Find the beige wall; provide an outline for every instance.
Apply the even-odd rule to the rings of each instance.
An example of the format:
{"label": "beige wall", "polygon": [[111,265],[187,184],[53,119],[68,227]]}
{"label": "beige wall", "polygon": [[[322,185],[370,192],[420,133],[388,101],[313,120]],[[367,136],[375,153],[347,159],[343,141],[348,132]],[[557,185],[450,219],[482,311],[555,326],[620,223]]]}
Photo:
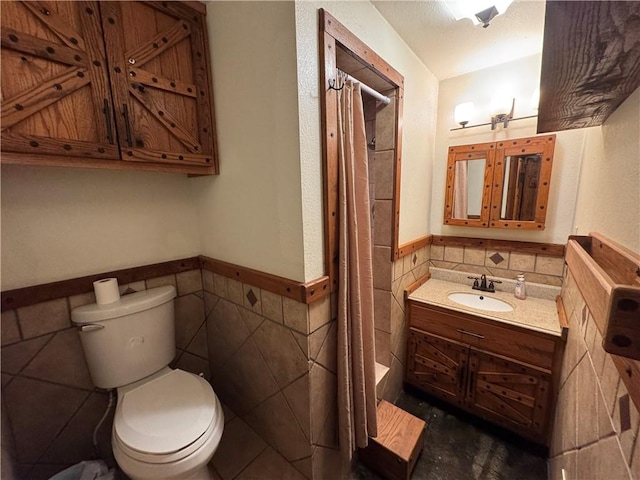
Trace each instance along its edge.
{"label": "beige wall", "polygon": [[590,129],[585,144],[577,201],[574,229],[575,234],[585,235],[593,231],[602,233],[635,252],[640,252],[640,87],[606,120],[601,128]]}
{"label": "beige wall", "polygon": [[546,227],[544,231],[519,231],[451,226],[443,226],[444,195],[448,146],[469,144],[532,136],[536,135],[536,119],[529,119],[512,122],[506,130],[500,125],[494,132],[487,126],[455,131],[449,130],[460,126],[454,123],[453,111],[458,103],[473,101],[477,112],[470,125],[490,122],[490,101],[498,90],[510,88],[516,100],[514,118],[537,114],[531,106],[532,93],[539,83],[541,55],[534,55],[522,59],[442,81],[440,85],[438,104],[438,119],[433,179],[433,196],[431,205],[430,230],[431,234],[476,237],[555,243],[565,243],[571,231],[575,208],[581,159],[586,133],[592,129],[569,130],[557,133]]}
{"label": "beige wall", "polygon": [[203,254],[233,263],[296,280],[305,280],[302,244],[302,222],[296,79],[296,66],[294,4],[290,2],[208,2],[207,17],[212,64],[218,144],[221,176],[196,178],[193,184]]}
{"label": "beige wall", "polygon": [[102,272],[194,256],[200,253],[197,232],[197,225],[191,192],[192,180],[183,175],[137,172],[120,172],[97,170],[5,165],[2,169],[1,191],[2,291]]}

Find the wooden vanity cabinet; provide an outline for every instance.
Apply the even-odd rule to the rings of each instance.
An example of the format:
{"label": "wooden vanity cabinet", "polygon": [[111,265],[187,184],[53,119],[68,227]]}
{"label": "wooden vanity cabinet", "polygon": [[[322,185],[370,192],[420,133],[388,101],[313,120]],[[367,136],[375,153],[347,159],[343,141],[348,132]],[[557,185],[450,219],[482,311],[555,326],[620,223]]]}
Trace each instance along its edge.
{"label": "wooden vanity cabinet", "polygon": [[504,324],[462,313],[454,312],[409,300],[407,308],[409,329],[405,381],[414,387],[543,445],[548,445],[549,424],[553,415],[554,387],[554,373],[559,371],[564,342],[561,338]]}
{"label": "wooden vanity cabinet", "polygon": [[1,143],[3,163],[55,165],[210,174],[218,172],[216,153],[211,81],[204,5],[178,2],[13,1],[3,3],[1,15],[2,37],[2,110]]}

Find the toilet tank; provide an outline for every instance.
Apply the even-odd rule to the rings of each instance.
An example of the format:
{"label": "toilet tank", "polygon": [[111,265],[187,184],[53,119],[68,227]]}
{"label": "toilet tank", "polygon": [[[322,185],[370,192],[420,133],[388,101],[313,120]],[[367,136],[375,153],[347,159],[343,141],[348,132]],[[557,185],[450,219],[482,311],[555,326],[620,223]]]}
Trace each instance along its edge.
{"label": "toilet tank", "polygon": [[90,304],[73,309],[71,313],[72,322],[77,326],[88,366],[94,384],[98,387],[107,389],[119,387],[139,380],[160,370],[169,364],[175,356],[175,341],[174,300],[176,295],[175,286],[163,286],[123,296],[116,302],[106,305]]}

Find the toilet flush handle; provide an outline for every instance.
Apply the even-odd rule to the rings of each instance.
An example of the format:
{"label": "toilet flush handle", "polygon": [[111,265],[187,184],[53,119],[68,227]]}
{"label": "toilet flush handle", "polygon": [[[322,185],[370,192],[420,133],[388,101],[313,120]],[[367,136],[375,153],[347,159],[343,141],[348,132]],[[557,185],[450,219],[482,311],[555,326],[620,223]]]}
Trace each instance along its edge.
{"label": "toilet flush handle", "polygon": [[85,324],[83,325],[79,325],[78,327],[78,331],[83,332],[87,332],[92,331],[99,330],[104,328],[104,326],[99,324]]}

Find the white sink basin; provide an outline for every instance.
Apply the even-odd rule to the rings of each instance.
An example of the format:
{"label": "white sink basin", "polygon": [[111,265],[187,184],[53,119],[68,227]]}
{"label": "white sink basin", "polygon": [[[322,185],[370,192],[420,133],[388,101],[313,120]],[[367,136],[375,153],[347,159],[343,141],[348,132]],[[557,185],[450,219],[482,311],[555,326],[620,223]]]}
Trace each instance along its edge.
{"label": "white sink basin", "polygon": [[513,310],[512,306],[506,302],[503,301],[496,298],[477,293],[460,292],[458,293],[450,293],[448,296],[449,299],[455,302],[465,306],[482,310],[498,312],[507,312]]}

